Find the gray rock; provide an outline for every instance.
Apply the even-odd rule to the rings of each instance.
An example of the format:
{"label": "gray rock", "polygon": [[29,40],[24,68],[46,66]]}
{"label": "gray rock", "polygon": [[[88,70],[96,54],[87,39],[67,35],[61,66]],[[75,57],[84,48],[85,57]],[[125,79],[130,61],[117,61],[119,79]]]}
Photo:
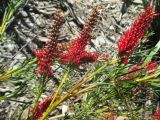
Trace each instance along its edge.
{"label": "gray rock", "polygon": [[26,11],[22,11],[21,13],[23,17],[27,17],[28,15]]}

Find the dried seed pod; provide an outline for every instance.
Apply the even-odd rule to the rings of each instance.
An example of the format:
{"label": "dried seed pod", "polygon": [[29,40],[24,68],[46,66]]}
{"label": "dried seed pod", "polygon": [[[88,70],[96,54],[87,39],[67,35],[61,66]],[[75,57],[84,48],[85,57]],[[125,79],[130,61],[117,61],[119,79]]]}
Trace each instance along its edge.
{"label": "dried seed pod", "polygon": [[71,42],[61,42],[63,43],[58,43],[58,50],[60,51],[64,51],[68,50],[71,45]]}
{"label": "dried seed pod", "polygon": [[101,6],[97,6],[93,9],[92,13],[86,22],[85,25],[86,28],[90,28],[91,29],[95,24],[99,14],[101,10]]}

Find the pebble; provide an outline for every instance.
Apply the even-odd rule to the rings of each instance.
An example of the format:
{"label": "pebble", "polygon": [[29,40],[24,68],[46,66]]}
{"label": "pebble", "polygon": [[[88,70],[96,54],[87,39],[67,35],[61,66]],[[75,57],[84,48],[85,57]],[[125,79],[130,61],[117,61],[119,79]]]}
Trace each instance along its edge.
{"label": "pebble", "polygon": [[112,24],[109,28],[109,30],[115,31],[115,29],[113,25]]}
{"label": "pebble", "polygon": [[29,21],[28,26],[33,27],[34,27],[34,25],[31,21],[30,23]]}
{"label": "pebble", "polygon": [[67,105],[62,105],[62,113],[64,116],[67,112],[69,108]]}
{"label": "pebble", "polygon": [[110,39],[114,41],[116,40],[116,37],[115,36],[111,36]]}
{"label": "pebble", "polygon": [[5,50],[12,51],[14,50],[16,46],[14,45],[16,44],[5,44],[4,47]]}
{"label": "pebble", "polygon": [[5,59],[1,57],[0,59],[0,63],[2,63],[2,65]]}
{"label": "pebble", "polygon": [[133,2],[138,4],[142,4],[142,0],[133,0]]}
{"label": "pebble", "polygon": [[111,5],[110,7],[111,9],[115,9],[116,7],[115,3],[114,5]]}
{"label": "pebble", "polygon": [[15,57],[15,59],[24,60],[26,59],[26,56],[25,58],[23,54],[17,54]]}
{"label": "pebble", "polygon": [[73,0],[67,0],[69,3],[74,4],[75,1]]}
{"label": "pebble", "polygon": [[22,11],[21,13],[23,17],[27,17],[28,15],[26,11]]}

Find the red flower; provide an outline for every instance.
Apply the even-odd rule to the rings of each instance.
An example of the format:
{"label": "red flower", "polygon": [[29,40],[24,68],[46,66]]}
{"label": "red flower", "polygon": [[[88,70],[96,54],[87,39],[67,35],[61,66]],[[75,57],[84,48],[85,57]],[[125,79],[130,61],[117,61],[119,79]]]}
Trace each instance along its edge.
{"label": "red flower", "polygon": [[141,66],[133,65],[135,66],[131,66],[131,70],[133,71],[136,70],[141,69]]}
{"label": "red flower", "polygon": [[129,57],[125,55],[121,57],[121,59],[122,63],[127,64],[129,63],[130,59],[128,58]]}
{"label": "red flower", "polygon": [[96,21],[96,19],[99,13],[99,7],[96,7],[93,12],[91,16],[90,16],[83,29],[80,33],[78,37],[74,39],[72,43],[71,44],[70,48],[65,55],[61,55],[61,59],[62,63],[66,64],[70,63],[70,64],[78,66],[83,63],[92,62],[93,62],[98,58],[98,54],[96,53],[89,53],[85,51],[86,45],[91,42],[91,38],[92,38],[90,34],[94,25]]}
{"label": "red flower", "polygon": [[[53,46],[52,47],[44,48],[43,48],[40,50],[36,50],[35,53],[35,57],[36,55],[39,59],[38,63],[37,63],[39,67],[39,70],[38,68],[37,73],[42,74],[47,76],[51,76],[52,75],[51,66],[52,65],[54,61],[54,57],[56,57],[58,53],[57,50],[56,46],[51,45]],[[54,50],[55,47],[55,52]]]}
{"label": "red flower", "polygon": [[44,113],[50,104],[52,100],[52,99],[51,95],[50,97],[48,97],[44,100],[37,104],[35,112],[34,111],[34,108],[31,108],[30,111],[31,112],[34,112],[34,114],[33,118],[34,116],[34,120],[39,120],[40,116],[41,118],[43,114]]}
{"label": "red flower", "polygon": [[85,51],[85,48],[88,42],[91,41],[91,36],[87,33],[83,33],[83,31],[80,35],[80,37],[74,40],[71,44],[71,48],[69,49],[67,54],[66,55],[62,55],[61,58],[62,62],[65,64],[71,63],[72,64],[78,66],[83,63],[92,62],[93,62],[98,58],[98,54],[96,53],[89,53]]}
{"label": "red flower", "polygon": [[146,68],[145,72],[150,72],[150,74],[154,74],[155,72],[154,68],[155,69],[158,68],[158,63],[155,61],[153,61],[149,63]]}
{"label": "red flower", "polygon": [[59,54],[57,45],[57,41],[59,34],[59,29],[61,25],[64,21],[64,16],[62,12],[60,11],[59,11],[55,13],[55,18],[54,16],[55,20],[52,23],[52,27],[50,28],[52,28],[49,33],[47,37],[49,40],[46,44],[44,48],[35,51],[35,56],[37,56],[39,60],[38,62],[39,70],[38,68],[37,73],[42,74],[47,76],[51,76],[52,75],[51,66],[53,65],[55,57]]}
{"label": "red flower", "polygon": [[132,79],[138,75],[141,71],[140,68],[141,70],[141,66],[133,65],[135,66],[131,66],[130,68],[130,72],[125,75],[121,77],[120,76],[120,80],[127,80]]}
{"label": "red flower", "polygon": [[154,17],[158,15],[153,9],[152,6],[148,6],[143,13],[139,16],[137,20],[135,20],[135,21],[129,30],[125,32],[125,33],[120,39],[118,43],[119,56],[120,55],[127,55],[131,53],[139,44],[140,42],[139,40],[144,37],[145,34],[150,24],[154,18]]}
{"label": "red flower", "polygon": [[158,120],[160,120],[160,107],[158,107],[156,112],[155,115],[157,119]]}
{"label": "red flower", "polygon": [[84,63],[93,62],[98,58],[99,54],[97,53],[91,53],[84,52],[80,53],[79,57],[75,58],[73,62],[74,63],[77,65],[83,64]]}

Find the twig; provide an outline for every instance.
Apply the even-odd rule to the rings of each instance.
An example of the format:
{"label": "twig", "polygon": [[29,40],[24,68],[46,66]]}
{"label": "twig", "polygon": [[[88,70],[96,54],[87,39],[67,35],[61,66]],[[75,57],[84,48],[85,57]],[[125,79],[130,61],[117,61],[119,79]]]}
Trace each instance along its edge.
{"label": "twig", "polygon": [[30,102],[21,101],[17,100],[8,99],[6,100],[16,102],[26,104],[32,103]]}

